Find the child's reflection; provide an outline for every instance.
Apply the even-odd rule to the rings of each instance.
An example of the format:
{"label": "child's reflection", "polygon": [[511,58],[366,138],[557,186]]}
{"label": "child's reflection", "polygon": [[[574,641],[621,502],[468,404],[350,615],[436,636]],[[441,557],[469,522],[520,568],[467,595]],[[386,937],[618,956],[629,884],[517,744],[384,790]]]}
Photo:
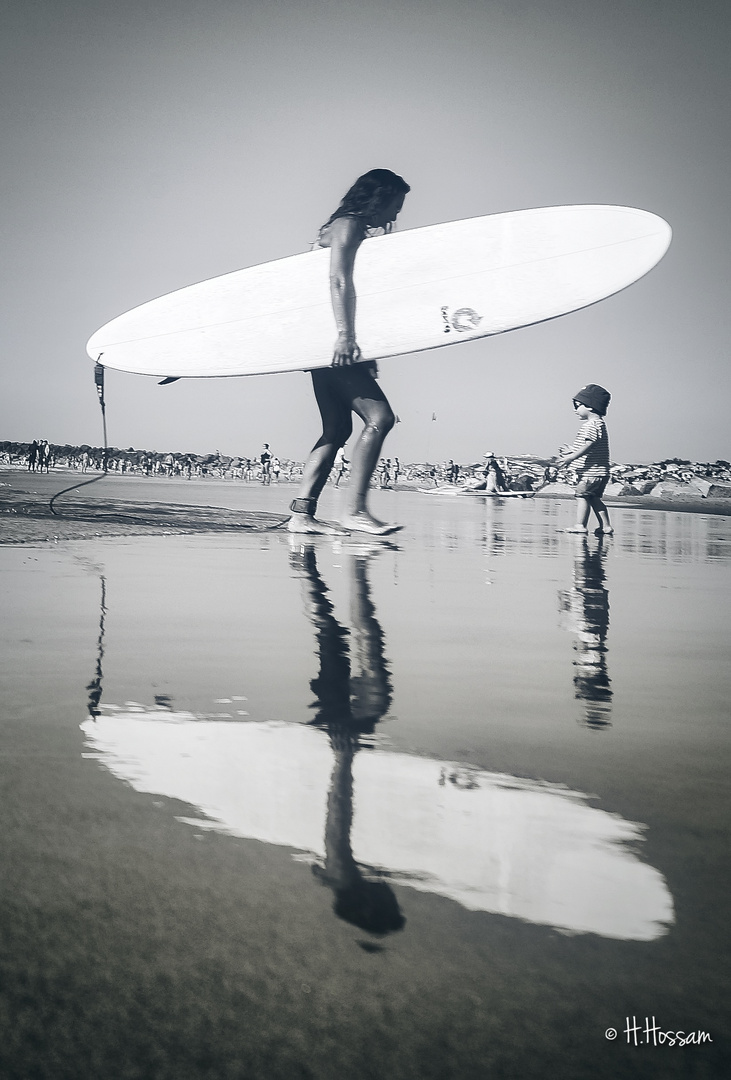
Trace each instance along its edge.
{"label": "child's reflection", "polygon": [[565,617],[564,626],[575,634],[574,684],[576,697],[584,704],[584,721],[587,726],[597,729],[605,728],[611,724],[612,689],[607,667],[607,636],[609,624],[609,600],[605,582],[604,559],[606,553],[600,537],[597,547],[590,547],[587,537],[579,537],[574,564],[572,589],[559,591],[559,606]]}
{"label": "child's reflection", "polygon": [[384,639],[370,596],[368,577],[368,559],[378,548],[342,553],[343,564],[347,567],[350,589],[350,631],[345,630],[335,619],[327,588],[318,569],[314,544],[298,542],[291,563],[301,576],[306,612],[316,631],[320,671],[310,685],[316,696],[314,724],[328,732],[334,756],[325,829],[325,857],[323,865],[314,867],[314,872],[334,891],[334,912],[344,920],[373,934],[384,934],[401,929],[406,924],[392,889],[385,882],[366,879],[353,856],[350,836],[353,818],[353,761],[363,735],[371,734],[390,706],[392,687],[383,651]]}

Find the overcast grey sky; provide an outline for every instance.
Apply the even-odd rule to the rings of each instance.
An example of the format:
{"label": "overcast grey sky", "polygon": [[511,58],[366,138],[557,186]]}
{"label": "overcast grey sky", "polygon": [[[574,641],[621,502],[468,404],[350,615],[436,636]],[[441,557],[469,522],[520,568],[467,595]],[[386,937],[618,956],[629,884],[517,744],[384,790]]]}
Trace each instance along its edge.
{"label": "overcast grey sky", "polygon": [[[531,206],[612,202],[650,210],[669,220],[675,236],[667,257],[640,283],[590,309],[499,337],[381,363],[382,384],[401,420],[385,448],[407,460],[475,460],[485,451],[549,454],[574,433],[571,394],[588,380],[605,384],[614,394],[608,418],[614,459],[642,461],[677,455],[697,459],[731,458],[729,423],[729,77],[731,7],[723,0],[449,0],[127,0],[8,0],[0,24],[3,235],[0,439],[101,443],[101,421],[85,341],[98,326],[136,304],[195,281],[304,250],[356,175],[375,166],[399,171],[413,187],[398,224],[403,228]],[[318,433],[309,377],[301,373],[240,379],[183,381],[159,388],[154,380],[110,371],[106,379],[109,440],[116,446],[254,455],[265,439],[279,455],[303,458]]]}

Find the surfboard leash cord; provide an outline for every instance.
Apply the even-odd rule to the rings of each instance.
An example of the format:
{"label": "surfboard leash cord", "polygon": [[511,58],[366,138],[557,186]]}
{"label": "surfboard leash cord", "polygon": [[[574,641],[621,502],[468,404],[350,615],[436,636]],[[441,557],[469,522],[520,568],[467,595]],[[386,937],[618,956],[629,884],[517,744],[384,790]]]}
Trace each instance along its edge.
{"label": "surfboard leash cord", "polygon": [[54,494],[50,500],[49,507],[54,516],[62,516],[54,509],[54,502],[64,494],[95,482],[107,475],[108,471],[108,447],[105,400],[104,395],[104,368],[100,361],[101,354],[94,366],[94,379],[102,413],[103,435],[103,455],[102,472],[90,479],[71,486]]}
{"label": "surfboard leash cord", "polygon": [[[108,460],[109,454],[106,417],[106,406],[104,392],[104,367],[101,361],[101,353],[94,366],[94,380],[102,415],[103,439],[103,448],[102,471],[90,479],[68,487],[54,494],[50,500],[49,507],[53,515],[58,517],[62,516],[54,507],[54,502],[65,494],[96,482],[108,475]],[[247,531],[270,531],[284,528],[290,518],[285,518],[271,525],[257,526],[246,526]]]}

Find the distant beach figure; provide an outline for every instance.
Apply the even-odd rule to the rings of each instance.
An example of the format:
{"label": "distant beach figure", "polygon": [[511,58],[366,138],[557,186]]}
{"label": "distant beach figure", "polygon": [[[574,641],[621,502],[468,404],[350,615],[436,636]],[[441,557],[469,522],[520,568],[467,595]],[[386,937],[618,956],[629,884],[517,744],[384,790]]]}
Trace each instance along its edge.
{"label": "distant beach figure", "polygon": [[504,474],[493,452],[488,452],[484,455],[485,463],[482,469],[482,479],[469,481],[464,486],[463,491],[485,491],[495,494],[507,491],[508,487]]}
{"label": "distant beach figure", "polygon": [[575,492],[577,503],[577,518],[575,526],[565,531],[586,534],[590,515],[593,511],[599,523],[598,532],[610,536],[613,532],[607,508],[601,499],[609,479],[610,460],[608,435],[604,418],[612,395],[598,384],[587,384],[574,395],[573,406],[582,422],[573,444],[562,446],[559,451],[560,456],[556,461],[563,467],[577,461],[578,482]]}
{"label": "distant beach figure", "polygon": [[[372,516],[366,507],[369,485],[386,436],[395,423],[395,417],[385,396],[376,380],[376,364],[363,359],[356,341],[355,319],[356,299],[353,278],[355,256],[362,242],[377,230],[390,231],[410,188],[403,178],[389,170],[375,169],[359,177],[345,195],[339,206],[320,229],[315,246],[330,248],[330,292],[337,335],[331,367],[313,370],[311,374],[323,430],[305,465],[298,497],[291,504],[292,515],[288,527],[292,533],[341,533],[345,531],[358,531],[381,535],[394,531],[398,527],[385,524]],[[364,427],[353,452],[345,515],[340,528],[317,520],[315,514],[318,499],[330,474],[338,449],[344,446],[352,431],[352,412],[363,421]]]}
{"label": "distant beach figure", "polygon": [[261,480],[262,484],[270,484],[271,480],[271,465],[273,456],[270,450],[269,444],[265,443],[260,457],[261,473]]}
{"label": "distant beach figure", "polygon": [[345,458],[343,447],[339,449],[336,455],[333,468],[334,478],[334,486],[339,487],[340,481],[346,476],[349,464],[349,460]]}
{"label": "distant beach figure", "polygon": [[484,470],[485,490],[496,493],[508,491],[508,487],[505,476],[493,452],[488,452],[485,456],[485,466]]}

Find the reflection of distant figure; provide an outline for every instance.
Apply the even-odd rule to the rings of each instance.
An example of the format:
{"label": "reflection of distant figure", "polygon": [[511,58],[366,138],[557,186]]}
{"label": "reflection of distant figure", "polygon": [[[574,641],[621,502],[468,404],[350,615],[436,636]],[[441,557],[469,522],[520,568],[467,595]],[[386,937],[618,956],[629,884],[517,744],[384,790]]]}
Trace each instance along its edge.
{"label": "reflection of distant figure", "polygon": [[348,555],[351,587],[351,628],[350,635],[335,619],[327,588],[318,570],[314,545],[300,545],[292,561],[302,575],[306,611],[316,631],[320,670],[311,687],[316,696],[314,724],[328,732],[334,756],[325,830],[325,865],[315,867],[314,872],[333,890],[335,897],[334,911],[340,918],[372,934],[384,934],[401,929],[406,923],[392,889],[385,882],[368,880],[354,859],[350,835],[353,817],[353,761],[363,735],[371,734],[390,706],[392,689],[383,651],[383,634],[371,600],[367,574],[368,555]]}
{"label": "reflection of distant figure", "polygon": [[607,648],[606,641],[609,624],[609,598],[605,586],[604,555],[601,538],[597,547],[592,549],[583,537],[575,558],[572,589],[559,592],[560,609],[565,615],[565,627],[575,634],[574,686],[576,698],[584,703],[584,721],[590,728],[601,729],[611,724],[612,689],[607,667]]}

